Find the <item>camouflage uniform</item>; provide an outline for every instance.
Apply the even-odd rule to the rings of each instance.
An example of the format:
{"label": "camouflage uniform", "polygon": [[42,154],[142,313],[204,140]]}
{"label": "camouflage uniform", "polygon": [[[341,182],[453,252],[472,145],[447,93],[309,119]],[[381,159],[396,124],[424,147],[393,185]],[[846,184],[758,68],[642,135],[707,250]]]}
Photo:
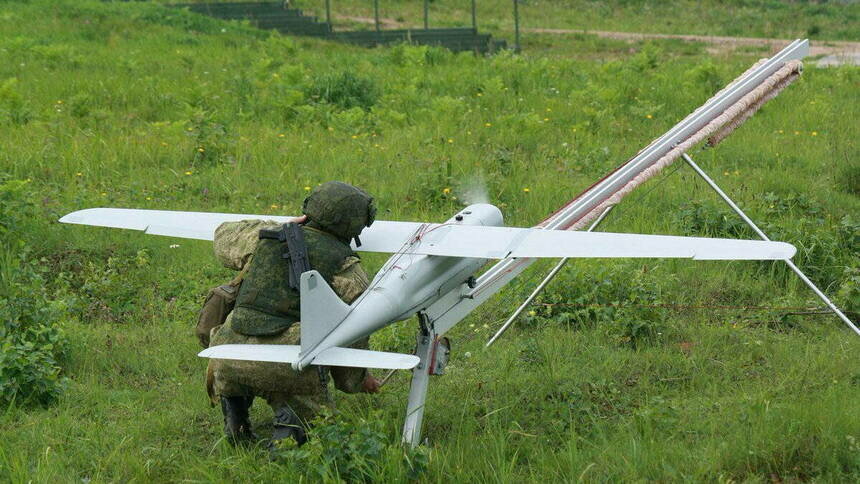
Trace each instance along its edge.
{"label": "camouflage uniform", "polygon": [[[210,336],[212,346],[227,344],[279,344],[294,345],[300,343],[299,292],[287,286],[286,275],[289,262],[281,257],[282,244],[275,240],[259,239],[259,230],[277,228],[277,222],[248,220],[237,222],[226,222],[216,229],[214,243],[216,256],[224,265],[246,273],[236,300],[236,306],[223,325],[212,329]],[[251,435],[247,409],[255,395],[264,398],[275,411],[277,429],[279,412],[296,415],[304,426],[329,400],[323,376],[315,365],[296,373],[289,364],[262,362],[212,359],[209,364],[206,386],[211,398],[221,400],[228,436],[235,438]],[[340,298],[349,305],[368,287],[369,281],[357,255],[349,248],[349,241],[373,221],[372,198],[350,185],[331,182],[318,187],[305,202],[304,211],[308,216],[308,223],[302,227],[312,268],[320,273]],[[328,369],[337,389],[349,393],[359,392],[367,375],[367,369],[333,367]],[[231,430],[225,400],[239,406],[243,424]],[[354,348],[366,349],[369,341],[365,338],[353,344]],[[363,194],[365,201],[355,197],[356,193]]]}

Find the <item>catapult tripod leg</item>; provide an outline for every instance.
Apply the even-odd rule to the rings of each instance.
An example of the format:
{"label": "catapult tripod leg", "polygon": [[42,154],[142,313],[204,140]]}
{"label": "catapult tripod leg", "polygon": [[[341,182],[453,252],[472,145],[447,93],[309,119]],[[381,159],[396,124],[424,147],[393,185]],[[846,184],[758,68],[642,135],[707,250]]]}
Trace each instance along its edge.
{"label": "catapult tripod leg", "polygon": [[419,364],[412,370],[413,372],[408,400],[406,416],[403,429],[402,441],[413,448],[420,444],[422,425],[426,399],[429,384],[431,359],[434,343],[437,335],[429,324],[426,317],[423,313],[419,313],[419,330],[416,353],[420,360]]}
{"label": "catapult tripod leg", "polygon": [[[770,240],[767,236],[725,193],[692,159],[688,154],[684,153],[682,157],[685,161],[723,200],[740,217],[758,234],[761,239],[768,241]],[[853,330],[856,334],[860,335],[860,329],[853,323],[848,318],[798,267],[790,260],[786,259],[785,262],[788,266],[828,307],[835,314]]]}
{"label": "catapult tripod leg", "polygon": [[[513,323],[519,316],[532,302],[537,296],[555,277],[566,264],[569,258],[562,258],[555,267],[554,267],[529,296],[514,312],[486,344],[485,347],[491,346]],[[598,226],[613,207],[609,206],[603,211],[587,230],[587,232],[591,232]]]}

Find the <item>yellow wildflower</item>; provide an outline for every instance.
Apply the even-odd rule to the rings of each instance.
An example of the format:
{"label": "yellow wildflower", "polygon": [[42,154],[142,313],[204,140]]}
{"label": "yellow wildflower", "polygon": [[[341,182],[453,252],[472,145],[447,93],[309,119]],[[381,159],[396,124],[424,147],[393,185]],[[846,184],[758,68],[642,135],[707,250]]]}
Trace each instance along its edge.
{"label": "yellow wildflower", "polygon": [[185,175],[190,175],[188,176],[192,175],[192,172],[191,171],[187,171],[186,170]]}
{"label": "yellow wildflower", "polygon": [[328,131],[334,131],[334,127],[330,127],[332,126],[328,127]]}
{"label": "yellow wildflower", "polygon": [[108,194],[106,192],[102,192],[101,194],[102,196],[106,196]]}
{"label": "yellow wildflower", "polygon": [[286,135],[282,133],[277,136],[280,138],[284,138],[285,136]]}
{"label": "yellow wildflower", "polygon": [[161,144],[164,148],[165,147],[169,145],[165,142],[161,142]]}
{"label": "yellow wildflower", "polygon": [[58,104],[62,104],[65,103],[61,100],[58,100],[57,103]]}
{"label": "yellow wildflower", "polygon": [[526,187],[524,189],[523,187],[523,192],[528,193],[530,192],[530,188]]}
{"label": "yellow wildflower", "polygon": [[446,195],[451,193],[451,188],[447,187],[446,187],[442,190],[443,194],[447,194]]}
{"label": "yellow wildflower", "polygon": [[544,120],[545,122],[549,121],[549,118],[544,118]]}
{"label": "yellow wildflower", "polygon": [[489,123],[485,123],[485,127],[491,127],[492,125],[492,124],[488,122]]}
{"label": "yellow wildflower", "polygon": [[147,196],[146,199],[147,200],[149,201],[153,199],[151,198],[153,197]]}
{"label": "yellow wildflower", "polygon": [[794,132],[795,135],[799,135],[800,133],[800,131],[794,131]]}
{"label": "yellow wildflower", "polygon": [[306,191],[310,191],[311,189],[311,187],[309,186],[305,186],[304,189]]}
{"label": "yellow wildflower", "polygon": [[531,309],[528,313],[528,315],[534,317],[536,315],[536,311],[532,310]]}
{"label": "yellow wildflower", "polygon": [[201,153],[205,152],[205,149],[202,147],[200,147],[196,150]]}
{"label": "yellow wildflower", "polygon": [[546,108],[547,113],[548,112],[550,112],[553,110],[550,108]]}
{"label": "yellow wildflower", "polygon": [[819,134],[815,131],[812,131],[811,134],[811,136],[816,136]]}
{"label": "yellow wildflower", "polygon": [[81,172],[77,172],[76,175],[77,176],[79,177],[83,175],[82,174]]}
{"label": "yellow wildflower", "polygon": [[777,132],[779,132],[779,134],[784,134],[784,130],[781,129]]}
{"label": "yellow wildflower", "polygon": [[449,137],[448,142],[449,144],[453,144],[454,142],[454,140],[450,138]]}
{"label": "yellow wildflower", "polygon": [[650,114],[647,114],[646,117],[647,119],[651,119],[654,117]]}
{"label": "yellow wildflower", "polygon": [[477,93],[477,96],[480,97],[482,96],[482,93],[478,92],[480,93]]}
{"label": "yellow wildflower", "polygon": [[269,207],[273,209],[277,209],[278,207],[278,205],[277,204],[273,204]]}
{"label": "yellow wildflower", "polygon": [[356,135],[352,135],[352,139],[356,139],[359,137]]}

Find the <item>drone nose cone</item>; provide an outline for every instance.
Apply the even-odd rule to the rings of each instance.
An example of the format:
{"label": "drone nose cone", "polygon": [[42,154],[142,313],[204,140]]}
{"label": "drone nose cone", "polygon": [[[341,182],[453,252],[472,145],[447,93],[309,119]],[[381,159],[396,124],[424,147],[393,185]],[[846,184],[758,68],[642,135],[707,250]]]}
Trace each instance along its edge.
{"label": "drone nose cone", "polygon": [[460,212],[455,218],[455,220],[471,225],[496,226],[502,226],[504,222],[502,213],[499,208],[491,204],[484,203],[470,205]]}

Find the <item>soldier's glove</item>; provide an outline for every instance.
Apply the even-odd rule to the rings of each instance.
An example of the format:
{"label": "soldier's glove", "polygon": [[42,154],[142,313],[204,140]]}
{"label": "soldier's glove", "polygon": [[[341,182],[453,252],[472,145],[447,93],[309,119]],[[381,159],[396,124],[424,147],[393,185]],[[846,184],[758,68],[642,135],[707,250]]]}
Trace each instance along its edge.
{"label": "soldier's glove", "polygon": [[362,383],[362,392],[367,393],[378,393],[380,390],[381,384],[379,380],[368,373]]}

